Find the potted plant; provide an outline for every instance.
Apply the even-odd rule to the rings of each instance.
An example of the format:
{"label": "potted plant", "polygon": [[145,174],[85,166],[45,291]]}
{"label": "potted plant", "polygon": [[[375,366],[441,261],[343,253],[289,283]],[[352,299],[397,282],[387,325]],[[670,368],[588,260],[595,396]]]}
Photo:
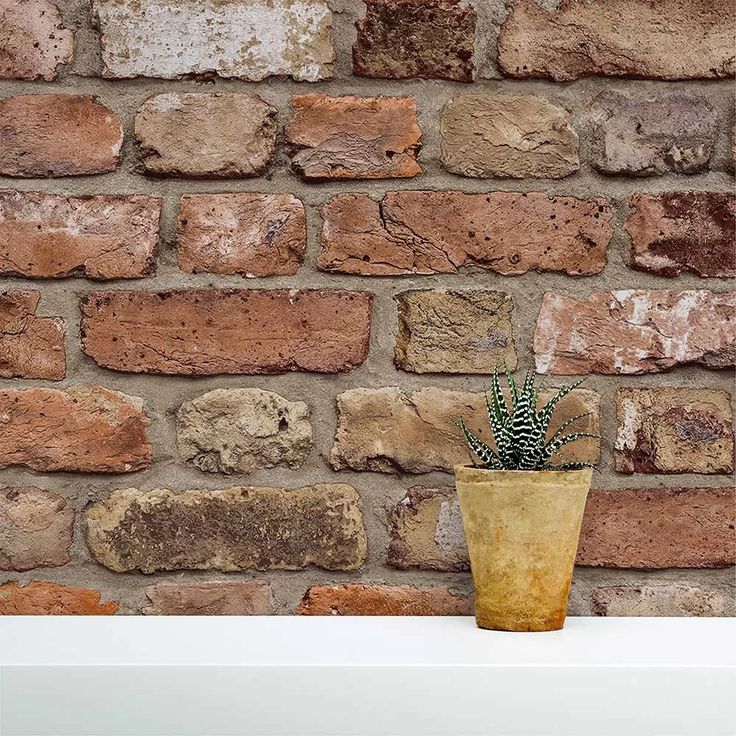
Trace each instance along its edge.
{"label": "potted plant", "polygon": [[472,466],[455,466],[456,483],[476,594],[475,612],[478,627],[512,631],[549,631],[563,628],[585,503],[590,486],[593,466],[583,462],[555,462],[561,448],[583,437],[598,437],[585,432],[566,432],[574,423],[589,414],[580,415],[565,421],[553,434],[549,433],[550,422],[561,399],[582,382],[563,387],[546,405],[538,406],[540,388],[535,388],[533,372],[529,372],[520,390],[509,371],[505,370],[509,391],[508,404],[495,369],[489,394],[485,394],[492,443],[488,443],[466,426],[462,418],[457,423],[463,432],[471,453]]}

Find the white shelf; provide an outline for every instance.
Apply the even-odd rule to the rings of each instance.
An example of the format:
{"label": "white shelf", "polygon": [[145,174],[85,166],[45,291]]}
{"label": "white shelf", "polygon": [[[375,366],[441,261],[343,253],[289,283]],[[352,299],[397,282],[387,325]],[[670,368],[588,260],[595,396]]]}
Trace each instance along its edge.
{"label": "white shelf", "polygon": [[471,618],[201,617],[117,617],[0,617],[0,735],[5,736],[134,736],[466,736],[525,735],[729,736],[736,734],[736,619],[658,619],[570,618],[563,632],[523,634],[479,631]]}

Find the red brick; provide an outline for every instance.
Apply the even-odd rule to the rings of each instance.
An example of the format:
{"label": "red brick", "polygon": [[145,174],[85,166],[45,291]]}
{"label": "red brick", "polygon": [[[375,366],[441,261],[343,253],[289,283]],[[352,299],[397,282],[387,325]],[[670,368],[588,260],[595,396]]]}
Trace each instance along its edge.
{"label": "red brick", "polygon": [[589,495],[582,527],[577,564],[592,566],[620,568],[713,568],[736,564],[736,488],[657,488],[641,489],[598,490]]}
{"label": "red brick", "polygon": [[148,466],[152,458],[152,449],[145,434],[149,421],[138,400],[100,386],[77,386],[63,390],[40,388],[25,390],[8,389],[0,390],[0,468],[18,465],[42,472],[67,471],[106,473],[121,473],[139,470]]}
{"label": "red brick", "polygon": [[22,587],[16,582],[9,582],[0,585],[0,615],[111,615],[117,613],[118,605],[115,601],[101,602],[101,592],[84,588],[68,587],[56,583],[32,581]]}
{"label": "red brick", "polygon": [[220,581],[209,583],[188,583],[156,584],[146,588],[146,594],[152,604],[143,609],[143,613],[149,615],[265,615],[274,613],[270,588],[267,583],[254,581],[241,581],[231,582]]}
{"label": "red brick", "polygon": [[33,278],[57,278],[75,276],[100,279],[136,278],[152,274],[155,269],[161,202],[159,198],[142,195],[109,195],[70,197],[36,192],[0,191],[0,274]]}
{"label": "red brick", "polygon": [[37,79],[52,80],[56,78],[58,66],[69,63],[73,57],[74,41],[72,30],[64,28],[61,15],[56,5],[46,0],[4,0],[0,5],[0,45],[2,49],[0,60],[0,78],[19,79]]}
{"label": "red brick", "polygon": [[713,369],[723,369],[736,365],[736,294],[705,291],[619,290],[592,293],[583,301],[553,291],[544,295],[534,336],[534,349],[537,372],[570,375],[591,373],[608,374],[638,374],[662,372],[681,365],[694,364]]}
{"label": "red brick", "polygon": [[354,616],[367,615],[390,616],[471,616],[474,610],[474,597],[470,594],[458,594],[445,587],[418,589],[407,586],[348,584],[340,586],[316,586],[308,589],[295,613],[303,615],[343,615]]}
{"label": "red brick", "polygon": [[501,28],[498,45],[499,65],[506,74],[517,77],[547,77],[561,82],[591,75],[625,76],[664,79],[721,78],[734,74],[733,31],[733,8],[729,0],[659,0],[655,4],[648,0],[607,0],[603,3],[584,0],[564,0],[550,8],[534,0],[516,0]]}
{"label": "red brick", "polygon": [[66,367],[64,344],[64,324],[60,318],[35,317],[40,295],[39,291],[0,291],[0,378],[11,378],[18,377],[30,379],[61,380],[65,377]]}
{"label": "red brick", "polygon": [[322,207],[323,227],[321,238],[322,249],[317,264],[321,270],[363,275],[384,276],[442,273],[455,273],[464,267],[479,268],[507,275],[518,275],[530,271],[559,271],[573,275],[599,274],[605,266],[608,243],[612,236],[613,216],[607,201],[602,198],[583,200],[567,197],[551,197],[543,192],[470,194],[454,191],[399,191],[389,193],[379,202],[364,194],[338,194]]}
{"label": "red brick", "polygon": [[364,179],[414,177],[422,171],[416,159],[420,148],[421,132],[416,119],[416,105],[414,99],[389,97],[363,98],[352,96],[332,97],[322,94],[309,94],[293,96],[294,115],[286,130],[287,141],[296,152],[292,161],[294,169],[308,180],[331,179]]}
{"label": "red brick", "polygon": [[302,262],[306,246],[306,217],[303,203],[291,194],[268,194],[232,193],[228,194],[193,194],[182,197],[177,226],[177,262],[182,270],[193,273],[241,274],[248,277],[263,277],[295,274]]}
{"label": "red brick", "polygon": [[367,357],[370,333],[371,293],[330,290],[289,291],[285,290],[188,290],[163,292],[118,291],[93,292],[82,301],[82,339],[85,352],[101,366],[120,371],[182,375],[248,374],[271,374],[291,371],[342,372],[361,364]]}
{"label": "red brick", "polygon": [[685,271],[691,271],[702,277],[736,277],[736,195],[725,192],[672,192],[661,194],[638,193],[632,196],[630,202],[632,212],[627,219],[626,228],[631,238],[631,263],[634,268],[664,276],[676,276]]}
{"label": "red brick", "polygon": [[15,177],[47,177],[89,175],[112,171],[119,165],[123,134],[122,124],[118,116],[91,96],[79,94],[39,94],[10,97],[0,101],[0,175]]}

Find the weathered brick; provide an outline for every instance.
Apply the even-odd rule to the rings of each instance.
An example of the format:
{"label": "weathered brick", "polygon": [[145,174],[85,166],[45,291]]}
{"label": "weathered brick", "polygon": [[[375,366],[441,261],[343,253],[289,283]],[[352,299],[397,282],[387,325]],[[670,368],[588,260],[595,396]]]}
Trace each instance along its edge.
{"label": "weathered brick", "polygon": [[0,0],[0,46],[2,53],[0,60],[0,78],[19,79],[39,79],[52,80],[56,78],[58,67],[71,61],[74,48],[74,40],[72,30],[64,28],[61,15],[56,5],[46,0]]}
{"label": "weathered brick", "polygon": [[400,293],[395,297],[398,303],[398,329],[394,357],[396,367],[410,372],[423,373],[490,373],[496,365],[503,364],[515,371],[517,362],[511,317],[513,309],[511,297],[504,292],[487,290],[447,291],[417,290]]}
{"label": "weathered brick", "polygon": [[419,589],[407,586],[367,585],[363,584],[348,584],[340,586],[316,586],[308,589],[295,613],[303,615],[345,615],[349,616],[364,615],[395,616],[471,616],[474,610],[474,596],[470,594],[462,594],[456,593],[445,587]]}
{"label": "weathered brick", "polygon": [[641,389],[619,388],[616,395],[617,433],[614,449],[616,470],[625,473],[696,473],[713,474],[734,472],[734,447],[733,418],[729,394],[725,391],[662,387]]}
{"label": "weathered brick", "polygon": [[161,292],[119,291],[93,292],[82,301],[81,335],[84,351],[101,366],[119,371],[178,375],[271,374],[291,371],[342,372],[361,364],[367,356],[369,346],[372,294],[325,289],[300,291],[280,290],[192,290]]}
{"label": "weathered brick", "polygon": [[[424,388],[409,395],[394,387],[378,389],[352,389],[337,395],[338,422],[335,440],[329,459],[334,470],[350,469],[362,471],[423,473],[435,471],[452,472],[455,465],[468,462],[468,451],[461,432],[451,422],[462,416],[469,427],[475,431],[487,425],[485,401],[482,394]],[[593,413],[577,424],[582,432],[598,433],[598,394],[578,388],[561,401],[550,429],[553,433],[564,421],[580,414]],[[567,446],[561,452],[563,458],[596,463],[599,455],[599,439],[584,439]],[[555,392],[552,388],[542,391],[539,401],[547,401]],[[488,439],[488,432],[479,431]]]}
{"label": "weathered brick", "polygon": [[18,582],[8,582],[0,585],[0,615],[111,615],[117,613],[118,605],[115,601],[101,602],[101,592],[84,588],[69,587],[49,582],[32,581],[21,587]]}
{"label": "weathered brick", "polygon": [[631,264],[633,268],[654,273],[661,276],[675,276],[687,270],[703,277],[736,277],[736,196],[726,192],[671,192],[660,194],[639,193],[632,196],[630,202],[632,212],[627,219],[626,228],[631,238]]}
{"label": "weathered brick", "polygon": [[13,291],[0,292],[0,378],[11,378],[18,377],[30,379],[61,380],[65,377],[66,365],[64,346],[64,324],[61,319],[54,317],[37,317],[36,313],[40,295],[38,291]]}
{"label": "weathered brick", "polygon": [[366,535],[355,489],[344,484],[322,484],[297,489],[236,487],[222,490],[190,490],[177,493],[166,489],[143,491],[133,488],[114,491],[108,499],[90,506],[86,512],[88,545],[98,562],[117,572],[136,570],[149,573],[159,570],[194,569],[215,569],[220,571],[298,569],[313,565],[331,570],[355,570],[364,562],[366,554]]}
{"label": "weathered brick", "polygon": [[40,192],[0,191],[0,274],[33,278],[55,278],[79,276],[95,279],[137,278],[152,274],[155,270],[161,202],[160,198],[142,195],[61,196]]}
{"label": "weathered brick", "polygon": [[96,174],[112,171],[119,165],[123,133],[120,117],[89,95],[73,94],[38,94],[9,97],[0,102],[0,175],[20,178],[72,176]]}
{"label": "weathered brick", "polygon": [[142,164],[147,173],[162,176],[209,177],[254,177],[264,172],[275,150],[277,131],[276,109],[258,97],[235,93],[180,93],[170,92],[149,97],[139,109],[135,117],[134,131],[141,155]]}
{"label": "weathered brick", "polygon": [[230,193],[226,194],[195,194],[182,197],[177,226],[177,263],[182,270],[192,273],[242,274],[247,277],[263,277],[295,274],[302,262],[306,248],[306,217],[303,203],[291,194]]}
{"label": "weathered brick", "polygon": [[0,570],[23,571],[45,566],[62,566],[70,560],[68,551],[73,538],[74,512],[61,495],[33,487],[0,488]]}
{"label": "weathered brick", "polygon": [[324,94],[297,95],[292,98],[294,114],[285,131],[287,141],[295,152],[292,161],[293,168],[307,180],[334,179],[364,179],[412,177],[422,172],[416,158],[421,146],[421,131],[416,120],[416,105],[414,99],[389,97],[363,98],[353,96],[331,97]]}
{"label": "weathered brick", "polygon": [[148,467],[152,458],[152,449],[145,434],[149,420],[142,408],[140,400],[100,386],[76,386],[63,390],[37,388],[25,390],[7,389],[0,390],[0,468],[18,465],[42,472],[68,471],[73,472],[120,473],[136,471]]}
{"label": "weathered brick", "polygon": [[714,616],[734,616],[734,600],[716,590],[708,590],[695,586],[671,583],[656,585],[627,585],[603,587],[594,590],[592,596],[592,614],[598,616],[637,616],[642,617],[663,616],[667,617]]}
{"label": "weathered brick", "polygon": [[605,266],[608,244],[612,237],[613,217],[608,201],[600,197],[585,200],[568,197],[551,197],[543,192],[470,194],[454,191],[390,191],[381,201],[372,200],[367,194],[338,194],[320,208],[324,223],[321,235],[321,251],[316,265],[324,271],[380,276],[412,274],[453,273],[464,267],[478,268],[508,275],[520,275],[530,270],[563,272],[573,275],[588,275],[602,272]]}
{"label": "weathered brick", "polygon": [[392,511],[390,523],[390,541],[388,551],[388,564],[401,569],[416,567],[424,570],[447,571],[464,571],[469,569],[468,553],[459,503],[454,488],[430,488],[416,486],[409,489],[406,495]]}
{"label": "weathered brick", "polygon": [[736,564],[736,488],[656,488],[639,489],[598,490],[589,495],[584,517],[577,561],[581,565],[621,568],[710,568]]}
{"label": "weathered brick", "polygon": [[207,472],[248,473],[261,468],[272,468],[282,464],[294,468],[301,467],[312,449],[312,431],[307,404],[301,401],[292,402],[275,393],[255,388],[241,389],[215,389],[181,405],[177,417],[177,448],[182,459]]}
{"label": "weathered brick", "polygon": [[267,583],[254,581],[231,582],[220,581],[211,583],[190,583],[156,584],[146,588],[146,594],[152,604],[142,609],[142,613],[149,615],[267,615],[274,613],[270,588]]}
{"label": "weathered brick", "polygon": [[259,81],[271,75],[289,75],[297,81],[316,81],[330,77],[334,53],[331,41],[331,12],[326,0],[178,0],[173,4],[165,0],[94,0],[94,11],[100,28],[104,76],[113,78],[152,77],[171,79],[194,75],[212,75]]}
{"label": "weathered brick", "polygon": [[591,293],[584,302],[557,292],[548,292],[544,295],[534,336],[534,349],[537,372],[569,375],[590,373],[611,374],[641,374],[665,371],[677,366],[696,364],[711,369],[723,369],[736,365],[736,294],[694,290],[683,291],[647,290],[617,290]]}
{"label": "weathered brick", "polygon": [[450,100],[443,108],[440,125],[442,163],[448,171],[465,176],[480,178],[500,177],[521,178],[533,177],[548,178],[563,178],[579,170],[578,136],[570,125],[570,116],[567,111],[543,99],[531,96],[491,95],[463,95]]}
{"label": "weathered brick", "polygon": [[458,0],[366,0],[366,15],[357,24],[357,39],[353,47],[353,73],[360,76],[399,79],[416,77],[445,79],[470,82],[473,78],[473,60],[476,17],[473,7],[461,7]]}
{"label": "weathered brick", "polygon": [[695,173],[707,169],[712,153],[717,130],[715,110],[705,98],[692,95],[676,95],[631,98],[618,94],[608,94],[596,102],[593,112],[594,122],[591,133],[591,163],[603,173],[639,176],[660,175],[671,172],[680,173]]}
{"label": "weathered brick", "polygon": [[518,77],[547,77],[561,82],[591,75],[627,76],[661,79],[719,78],[733,76],[734,70],[732,7],[727,0],[716,0],[704,3],[699,0],[661,0],[654,4],[648,0],[611,0],[591,2],[587,0],[564,0],[550,7],[531,0],[517,0],[501,28],[498,45],[499,64],[507,75]]}

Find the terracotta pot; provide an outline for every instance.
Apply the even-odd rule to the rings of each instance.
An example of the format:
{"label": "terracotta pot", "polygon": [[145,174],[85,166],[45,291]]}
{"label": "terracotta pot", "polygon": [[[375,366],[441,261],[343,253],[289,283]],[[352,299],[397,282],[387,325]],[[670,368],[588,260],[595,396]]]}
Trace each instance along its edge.
{"label": "terracotta pot", "polygon": [[476,597],[475,609],[477,625],[482,628],[513,631],[545,631],[561,629],[564,624],[570,587],[585,504],[592,477],[591,469],[568,471],[497,471],[456,465],[456,483],[468,547]]}

